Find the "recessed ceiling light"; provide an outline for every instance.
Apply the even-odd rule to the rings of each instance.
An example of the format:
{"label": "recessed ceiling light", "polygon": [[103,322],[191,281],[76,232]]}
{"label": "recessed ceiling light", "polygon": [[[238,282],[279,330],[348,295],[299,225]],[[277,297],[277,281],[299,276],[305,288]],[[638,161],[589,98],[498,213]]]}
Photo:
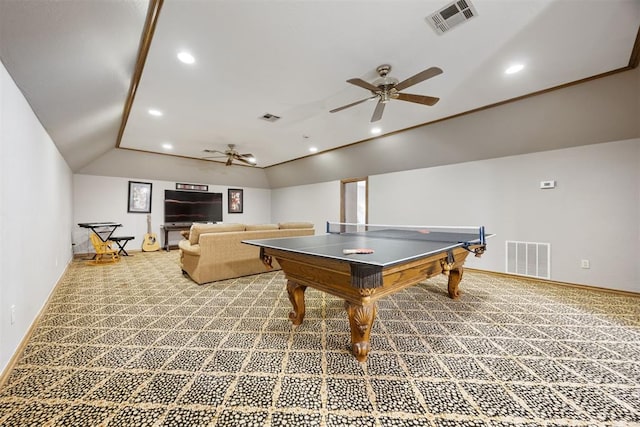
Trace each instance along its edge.
{"label": "recessed ceiling light", "polygon": [[182,62],[186,64],[192,64],[196,61],[195,60],[194,56],[190,54],[191,53],[184,51],[182,51],[177,54],[178,59]]}
{"label": "recessed ceiling light", "polygon": [[373,134],[379,134],[381,133],[381,129],[377,127],[373,128],[372,128],[370,132]]}
{"label": "recessed ceiling light", "polygon": [[317,147],[310,147],[309,150],[309,152],[314,153],[315,153],[319,150],[318,149]]}
{"label": "recessed ceiling light", "polygon": [[167,150],[171,150],[173,149],[173,145],[169,143],[163,143],[162,146],[163,149]]}
{"label": "recessed ceiling light", "polygon": [[523,64],[514,64],[510,66],[505,70],[506,75],[507,74],[513,74],[523,70],[524,66]]}
{"label": "recessed ceiling light", "polygon": [[158,117],[162,116],[163,114],[162,112],[156,109],[149,109],[148,112],[150,115]]}

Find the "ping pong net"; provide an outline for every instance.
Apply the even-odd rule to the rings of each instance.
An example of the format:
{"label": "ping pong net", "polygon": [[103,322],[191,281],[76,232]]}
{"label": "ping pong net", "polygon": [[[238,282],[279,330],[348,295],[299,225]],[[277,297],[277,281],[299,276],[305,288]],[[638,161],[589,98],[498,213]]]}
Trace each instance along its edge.
{"label": "ping pong net", "polygon": [[485,239],[485,231],[483,226],[431,226],[397,225],[365,224],[333,222],[328,221],[326,230],[328,234],[359,235],[375,238],[406,240],[416,240],[433,242],[452,243],[458,243],[478,255],[478,250],[469,248],[472,246],[481,246],[483,250],[486,244]]}

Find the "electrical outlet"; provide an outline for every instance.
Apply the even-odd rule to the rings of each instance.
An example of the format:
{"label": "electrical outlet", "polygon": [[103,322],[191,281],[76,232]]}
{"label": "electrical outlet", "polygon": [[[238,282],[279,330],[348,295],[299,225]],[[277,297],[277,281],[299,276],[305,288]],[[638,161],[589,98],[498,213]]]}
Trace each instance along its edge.
{"label": "electrical outlet", "polygon": [[10,322],[12,326],[15,322],[15,305],[12,305],[10,309]]}
{"label": "electrical outlet", "polygon": [[589,269],[590,267],[590,261],[585,259],[581,260],[581,268],[585,269]]}

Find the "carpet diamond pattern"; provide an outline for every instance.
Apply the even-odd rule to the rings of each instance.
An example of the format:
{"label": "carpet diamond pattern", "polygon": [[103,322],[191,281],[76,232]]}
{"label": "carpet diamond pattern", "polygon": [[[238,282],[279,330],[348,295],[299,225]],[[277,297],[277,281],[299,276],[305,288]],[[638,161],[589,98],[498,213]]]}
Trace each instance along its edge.
{"label": "carpet diamond pattern", "polygon": [[372,349],[366,364],[361,364],[350,354],[348,321],[341,300],[309,288],[306,292],[307,314],[302,326],[293,327],[287,317],[290,307],[282,272],[273,272],[198,286],[180,274],[177,252],[137,253],[113,265],[95,266],[74,259],[58,286],[15,367],[0,390],[0,426],[48,425],[127,426],[517,426],[640,426],[640,297],[574,288],[470,271],[461,282],[462,297],[455,301],[447,298],[445,277],[431,279],[380,301],[371,337]]}

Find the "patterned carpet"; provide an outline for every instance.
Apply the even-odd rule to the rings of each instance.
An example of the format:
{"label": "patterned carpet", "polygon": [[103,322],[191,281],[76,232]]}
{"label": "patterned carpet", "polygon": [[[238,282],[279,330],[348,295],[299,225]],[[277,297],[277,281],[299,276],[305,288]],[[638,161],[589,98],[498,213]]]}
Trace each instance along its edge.
{"label": "patterned carpet", "polygon": [[199,286],[180,275],[177,252],[138,253],[114,265],[91,266],[80,260],[74,261],[63,278],[17,365],[0,391],[0,425],[7,426],[358,426],[640,426],[640,298],[543,284],[469,271],[461,283],[462,297],[455,302],[447,297],[444,277],[434,278],[381,301],[372,334],[372,349],[367,364],[359,364],[349,351],[349,328],[342,301],[309,288],[306,293],[307,311],[304,323],[293,330],[287,317],[290,306],[281,271]]}

